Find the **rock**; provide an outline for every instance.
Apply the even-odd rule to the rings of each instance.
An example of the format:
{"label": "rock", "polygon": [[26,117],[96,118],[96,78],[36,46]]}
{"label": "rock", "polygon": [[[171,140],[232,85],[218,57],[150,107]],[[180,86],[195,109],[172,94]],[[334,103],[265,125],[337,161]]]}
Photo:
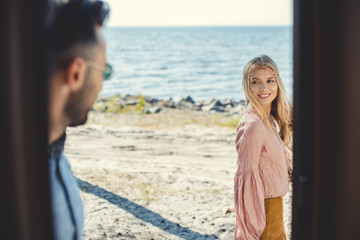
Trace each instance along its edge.
{"label": "rock", "polygon": [[220,229],[217,230],[218,235],[219,233],[223,233],[226,232],[226,229],[222,228]]}
{"label": "rock", "polygon": [[120,98],[116,98],[115,101],[115,106],[120,107],[118,108],[123,108],[125,104],[124,100]]}
{"label": "rock", "polygon": [[211,112],[225,112],[225,107],[221,106],[215,106],[211,108],[210,111]]}
{"label": "rock", "polygon": [[205,105],[201,107],[202,112],[203,111],[212,112],[225,112],[225,106],[222,105],[220,101],[216,100],[212,101],[209,105]]}
{"label": "rock", "polygon": [[137,105],[139,103],[139,99],[127,99],[126,101],[125,99],[124,105],[127,105],[125,106],[130,105]]}
{"label": "rock", "polygon": [[154,107],[149,107],[144,109],[144,112],[147,114],[153,114],[158,113],[162,110],[161,108],[157,106],[152,106]]}
{"label": "rock", "polygon": [[205,111],[211,111],[222,112],[226,111],[223,109],[225,109],[221,103],[217,100],[213,100],[209,105],[204,104],[204,106],[202,106],[202,110]]}
{"label": "rock", "polygon": [[193,104],[190,102],[182,101],[181,106],[187,109],[192,109],[193,108]]}
{"label": "rock", "polygon": [[146,97],[145,100],[146,102],[152,105],[156,104],[160,101],[158,99],[154,98]]}
{"label": "rock", "polygon": [[244,107],[245,106],[240,103],[234,107],[231,109],[230,109],[229,113],[235,115],[235,114],[239,114],[243,112],[244,108]]}
{"label": "rock", "polygon": [[212,102],[209,106],[213,107],[217,106],[218,107],[223,107],[224,106],[220,101],[216,100]]}
{"label": "rock", "polygon": [[108,97],[100,97],[95,101],[98,102],[107,102],[108,101]]}
{"label": "rock", "polygon": [[183,99],[180,95],[179,95],[175,96],[175,97],[171,99],[174,103],[176,106],[180,106]]}
{"label": "rock", "polygon": [[236,103],[236,102],[230,99],[226,99],[222,101],[221,100],[221,104],[224,106],[230,105],[232,108]]}
{"label": "rock", "polygon": [[198,106],[203,107],[201,106],[205,105],[203,100],[199,101],[198,101],[194,103],[194,106]]}
{"label": "rock", "polygon": [[224,207],[222,211],[224,214],[228,214],[235,211],[235,210],[228,207]]}
{"label": "rock", "polygon": [[202,105],[193,105],[192,108],[192,110],[199,111],[203,110],[202,109]]}
{"label": "rock", "polygon": [[204,105],[206,106],[202,106],[201,109],[201,110],[206,112],[210,112],[211,108],[210,106]]}
{"label": "rock", "polygon": [[171,108],[176,108],[175,103],[173,101],[169,100],[167,101],[165,101],[163,105],[164,107]]}
{"label": "rock", "polygon": [[203,100],[201,101],[195,102],[192,107],[192,110],[201,111],[203,106],[204,106],[204,101]]}
{"label": "rock", "polygon": [[190,97],[192,96],[188,96],[185,100],[184,98],[184,101],[189,102],[193,104],[196,102]]}
{"label": "rock", "polygon": [[228,111],[229,111],[233,108],[232,104],[228,104],[225,106],[225,110]]}
{"label": "rock", "polygon": [[213,103],[213,102],[217,100],[214,98],[211,99],[207,101],[205,101],[204,100],[203,105],[209,105]]}
{"label": "rock", "polygon": [[105,105],[101,105],[103,106],[100,106],[100,112],[105,112],[108,108],[109,107]]}

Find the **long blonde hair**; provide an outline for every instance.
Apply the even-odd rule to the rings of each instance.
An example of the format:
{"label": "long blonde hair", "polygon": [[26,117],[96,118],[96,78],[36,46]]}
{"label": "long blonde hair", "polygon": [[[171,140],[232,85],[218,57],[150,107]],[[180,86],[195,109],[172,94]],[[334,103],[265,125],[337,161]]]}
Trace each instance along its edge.
{"label": "long blonde hair", "polygon": [[250,105],[255,108],[261,117],[265,125],[270,129],[270,119],[268,115],[264,112],[260,106],[259,102],[253,97],[250,91],[250,75],[255,71],[260,68],[268,67],[274,72],[277,85],[278,85],[278,90],[277,97],[273,101],[271,105],[271,109],[270,114],[276,122],[279,128],[279,134],[285,145],[290,148],[290,144],[292,140],[292,107],[286,95],[285,88],[283,83],[280,77],[278,68],[275,62],[269,57],[265,55],[260,56],[255,58],[248,62],[244,68],[243,75],[242,85],[247,103],[247,105]]}

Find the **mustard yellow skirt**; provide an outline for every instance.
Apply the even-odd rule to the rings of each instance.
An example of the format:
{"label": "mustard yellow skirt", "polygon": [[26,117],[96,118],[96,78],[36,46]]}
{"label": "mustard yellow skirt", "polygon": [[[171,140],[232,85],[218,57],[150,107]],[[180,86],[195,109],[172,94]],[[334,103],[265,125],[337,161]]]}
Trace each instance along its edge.
{"label": "mustard yellow skirt", "polygon": [[283,201],[282,197],[277,197],[275,198],[265,199],[266,225],[265,228],[261,236],[260,235],[260,240],[286,240],[286,236],[283,219]]}

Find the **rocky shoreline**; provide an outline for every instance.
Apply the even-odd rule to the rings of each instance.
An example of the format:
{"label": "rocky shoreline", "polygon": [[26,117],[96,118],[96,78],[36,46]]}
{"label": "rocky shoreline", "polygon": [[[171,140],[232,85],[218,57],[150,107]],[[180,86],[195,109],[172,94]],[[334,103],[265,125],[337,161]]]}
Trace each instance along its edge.
{"label": "rocky shoreline", "polygon": [[245,105],[245,100],[237,101],[231,99],[219,100],[214,98],[207,100],[194,101],[191,96],[186,97],[176,96],[167,100],[159,99],[150,97],[126,95],[126,96],[115,95],[113,96],[102,96],[97,99],[92,109],[95,112],[107,112],[122,113],[131,111],[144,114],[157,114],[161,112],[165,109],[183,109],[195,111],[200,111],[210,113],[223,113],[229,115],[235,115],[241,113]]}

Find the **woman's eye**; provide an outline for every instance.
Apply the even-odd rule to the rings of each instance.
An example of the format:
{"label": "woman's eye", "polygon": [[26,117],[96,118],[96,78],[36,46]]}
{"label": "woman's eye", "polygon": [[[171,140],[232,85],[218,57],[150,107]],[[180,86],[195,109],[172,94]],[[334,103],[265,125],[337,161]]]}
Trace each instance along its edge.
{"label": "woman's eye", "polygon": [[257,81],[252,81],[251,84],[257,84]]}
{"label": "woman's eye", "polygon": [[272,83],[276,81],[271,79],[270,79],[269,78],[268,83]]}

